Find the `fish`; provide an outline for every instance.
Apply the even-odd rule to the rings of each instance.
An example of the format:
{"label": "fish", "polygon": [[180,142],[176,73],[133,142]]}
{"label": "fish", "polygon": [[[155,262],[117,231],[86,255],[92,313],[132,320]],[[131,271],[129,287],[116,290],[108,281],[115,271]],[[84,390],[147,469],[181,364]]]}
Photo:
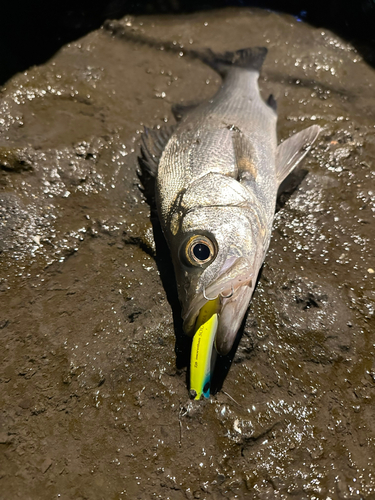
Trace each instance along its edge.
{"label": "fish", "polygon": [[295,134],[278,144],[276,131],[277,117],[277,104],[272,94],[266,101],[261,96],[257,80],[267,53],[266,47],[253,47],[217,54],[208,49],[201,52],[200,59],[220,74],[222,82],[215,95],[203,102],[187,106],[177,105],[173,108],[177,123],[156,129],[145,128],[141,141],[140,167],[155,179],[155,198],[161,227],[169,247],[175,273],[183,323],[184,332],[193,338],[197,330],[196,324],[198,316],[209,301],[217,301],[217,320],[212,342],[218,354],[227,355],[233,347],[253,294],[259,272],[263,264],[270,241],[279,186],[306,155],[321,131],[320,126],[315,124]]}

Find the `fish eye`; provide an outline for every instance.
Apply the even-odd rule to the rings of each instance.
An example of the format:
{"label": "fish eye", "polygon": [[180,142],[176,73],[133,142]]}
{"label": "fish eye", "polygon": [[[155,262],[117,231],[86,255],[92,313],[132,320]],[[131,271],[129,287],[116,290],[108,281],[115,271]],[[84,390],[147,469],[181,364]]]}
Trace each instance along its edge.
{"label": "fish eye", "polygon": [[191,264],[195,266],[203,265],[213,260],[215,256],[215,247],[212,241],[208,237],[200,235],[197,235],[190,238],[185,248],[185,254],[187,261]]}

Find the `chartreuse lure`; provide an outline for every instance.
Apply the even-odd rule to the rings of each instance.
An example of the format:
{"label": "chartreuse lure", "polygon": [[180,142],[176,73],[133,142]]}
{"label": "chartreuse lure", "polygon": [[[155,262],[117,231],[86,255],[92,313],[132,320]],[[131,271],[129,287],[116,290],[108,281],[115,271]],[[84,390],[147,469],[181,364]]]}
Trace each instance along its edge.
{"label": "chartreuse lure", "polygon": [[199,400],[203,394],[204,397],[208,398],[210,394],[211,370],[216,353],[213,347],[218,324],[218,319],[219,299],[215,299],[207,302],[201,309],[196,322],[196,331],[192,343],[190,367],[190,394],[194,399]]}

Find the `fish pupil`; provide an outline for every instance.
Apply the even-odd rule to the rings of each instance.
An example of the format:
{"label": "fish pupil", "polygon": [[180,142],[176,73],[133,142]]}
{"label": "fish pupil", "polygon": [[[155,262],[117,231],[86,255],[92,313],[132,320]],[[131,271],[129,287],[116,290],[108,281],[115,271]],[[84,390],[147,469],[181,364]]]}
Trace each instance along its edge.
{"label": "fish pupil", "polygon": [[210,256],[210,250],[208,246],[202,243],[199,243],[195,245],[193,249],[193,253],[197,260],[203,261],[207,260]]}

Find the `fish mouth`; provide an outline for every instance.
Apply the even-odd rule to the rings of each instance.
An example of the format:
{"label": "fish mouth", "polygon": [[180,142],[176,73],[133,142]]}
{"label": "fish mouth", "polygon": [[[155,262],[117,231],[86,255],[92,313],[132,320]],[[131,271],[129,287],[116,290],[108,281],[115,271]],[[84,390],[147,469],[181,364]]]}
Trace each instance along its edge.
{"label": "fish mouth", "polygon": [[218,278],[205,289],[198,293],[187,306],[182,315],[185,333],[190,336],[194,336],[196,320],[202,307],[210,300],[220,299],[219,311],[218,312],[219,317],[218,326],[215,339],[215,345],[217,352],[221,355],[226,355],[230,351],[232,347],[246,311],[253,291],[253,281],[254,275],[248,258],[238,257],[235,261],[231,260],[224,265]]}

